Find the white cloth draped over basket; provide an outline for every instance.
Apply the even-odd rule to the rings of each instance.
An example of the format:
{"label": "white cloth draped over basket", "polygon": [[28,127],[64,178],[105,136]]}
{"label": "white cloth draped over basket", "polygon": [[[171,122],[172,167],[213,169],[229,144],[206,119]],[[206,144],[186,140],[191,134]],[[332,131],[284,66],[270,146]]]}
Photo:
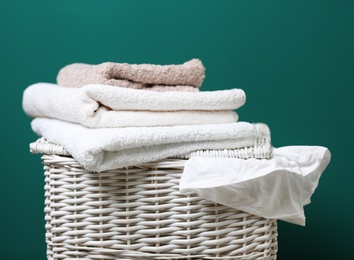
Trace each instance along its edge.
{"label": "white cloth draped over basket", "polygon": [[[32,153],[43,153],[42,157],[44,165],[46,198],[45,202],[47,253],[49,260],[78,258],[87,259],[186,259],[222,259],[275,260],[277,251],[277,223],[275,219],[267,219],[201,198],[195,194],[186,195],[179,192],[179,183],[187,158],[170,158],[129,167],[98,172],[88,171],[62,147],[41,139],[31,145]],[[217,151],[214,155],[244,155],[244,152],[234,152]],[[197,156],[202,156],[203,152],[199,151]],[[211,151],[206,151],[208,157]]]}
{"label": "white cloth draped over basket", "polygon": [[305,221],[304,206],[310,203],[310,199],[318,185],[320,177],[330,161],[331,155],[327,148],[318,146],[286,146],[288,147],[273,148],[272,158],[262,159],[249,158],[248,160],[236,158],[214,158],[192,157],[186,164],[180,183],[180,191],[183,193],[196,193],[202,198],[216,202],[234,208],[266,218],[271,218],[283,220],[294,224],[305,225]]}

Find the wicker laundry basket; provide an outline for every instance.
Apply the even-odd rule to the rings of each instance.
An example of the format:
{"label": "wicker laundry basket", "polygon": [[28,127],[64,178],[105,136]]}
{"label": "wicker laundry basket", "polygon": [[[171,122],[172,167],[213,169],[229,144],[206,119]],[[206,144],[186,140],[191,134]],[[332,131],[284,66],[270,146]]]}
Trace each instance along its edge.
{"label": "wicker laundry basket", "polygon": [[[45,208],[47,255],[49,260],[66,259],[217,259],[276,259],[277,247],[277,220],[266,219],[202,199],[193,194],[185,195],[179,193],[179,180],[187,158],[173,158],[122,169],[111,170],[99,173],[87,171],[60,146],[40,139],[30,145],[32,153],[41,153],[44,165],[45,181]],[[263,152],[250,148],[228,151],[228,156],[240,157],[248,153]],[[194,156],[200,156],[203,152],[198,152]],[[213,154],[218,156],[226,151]]]}

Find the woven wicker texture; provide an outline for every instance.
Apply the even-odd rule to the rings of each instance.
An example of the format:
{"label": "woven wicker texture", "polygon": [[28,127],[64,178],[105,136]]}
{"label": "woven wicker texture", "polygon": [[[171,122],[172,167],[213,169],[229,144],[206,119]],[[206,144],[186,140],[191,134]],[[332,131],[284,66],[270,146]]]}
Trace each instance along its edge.
{"label": "woven wicker texture", "polygon": [[168,159],[143,165],[97,173],[87,171],[60,146],[40,141],[31,145],[32,152],[41,152],[44,165],[45,179],[45,200],[47,256],[49,260],[60,259],[200,259],[276,259],[277,247],[277,220],[266,219],[202,199],[193,194],[189,195],[180,194],[178,186],[186,159]]}

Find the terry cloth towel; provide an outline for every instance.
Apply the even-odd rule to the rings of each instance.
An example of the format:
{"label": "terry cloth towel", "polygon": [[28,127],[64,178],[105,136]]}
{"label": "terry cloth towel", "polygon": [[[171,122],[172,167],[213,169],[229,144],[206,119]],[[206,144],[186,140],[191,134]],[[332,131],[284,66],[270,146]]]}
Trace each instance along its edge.
{"label": "terry cloth towel", "polygon": [[165,65],[143,64],[133,64],[123,63],[105,62],[97,65],[93,65],[81,63],[76,63],[65,66],[59,72],[57,76],[57,83],[62,86],[69,87],[81,87],[88,84],[101,84],[122,87],[140,89],[145,89],[159,91],[198,91],[198,88],[201,86],[205,76],[205,68],[199,59],[193,59],[179,65]]}
{"label": "terry cloth towel", "polygon": [[305,225],[304,206],[310,203],[310,199],[318,185],[320,176],[330,162],[331,154],[327,148],[319,146],[285,146],[287,147],[273,148],[272,158],[259,160],[252,158],[245,160],[234,158],[200,158],[194,157],[189,159],[185,166],[183,174],[180,181],[180,191],[183,193],[196,193],[201,197],[237,209],[266,218],[277,219],[300,225]]}
{"label": "terry cloth towel", "polygon": [[31,125],[34,132],[48,141],[61,146],[66,150],[85,168],[92,171],[101,171],[131,166],[154,161],[174,156],[183,155],[197,150],[220,149],[230,149],[259,146],[270,146],[270,132],[268,127],[264,124],[253,124],[245,122],[240,122],[227,124],[215,125],[178,126],[164,127],[110,128],[88,128],[81,125],[48,118],[37,118],[32,121]]}
{"label": "terry cloth towel", "polygon": [[237,89],[215,91],[195,92],[156,92],[123,88],[104,85],[87,85],[81,88],[64,88],[55,84],[45,83],[38,83],[30,86],[24,91],[23,98],[23,108],[26,114],[32,117],[48,117],[82,124],[88,127],[114,127],[147,126],[187,125],[196,124],[215,124],[236,122],[239,119],[237,113],[231,110],[237,109],[245,103],[245,94],[243,90]]}

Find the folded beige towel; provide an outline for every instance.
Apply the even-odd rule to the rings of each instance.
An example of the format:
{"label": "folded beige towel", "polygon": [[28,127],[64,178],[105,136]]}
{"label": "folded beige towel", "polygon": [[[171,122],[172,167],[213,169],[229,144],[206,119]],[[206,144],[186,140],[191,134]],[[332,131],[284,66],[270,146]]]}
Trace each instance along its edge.
{"label": "folded beige towel", "polygon": [[205,68],[199,59],[193,59],[179,65],[165,65],[143,64],[134,64],[107,62],[96,65],[92,65],[80,63],[76,63],[65,66],[59,72],[57,78],[58,85],[69,87],[81,87],[87,84],[97,84],[110,85],[129,88],[142,89],[147,89],[157,91],[198,91],[198,88],[201,86],[205,76]]}

